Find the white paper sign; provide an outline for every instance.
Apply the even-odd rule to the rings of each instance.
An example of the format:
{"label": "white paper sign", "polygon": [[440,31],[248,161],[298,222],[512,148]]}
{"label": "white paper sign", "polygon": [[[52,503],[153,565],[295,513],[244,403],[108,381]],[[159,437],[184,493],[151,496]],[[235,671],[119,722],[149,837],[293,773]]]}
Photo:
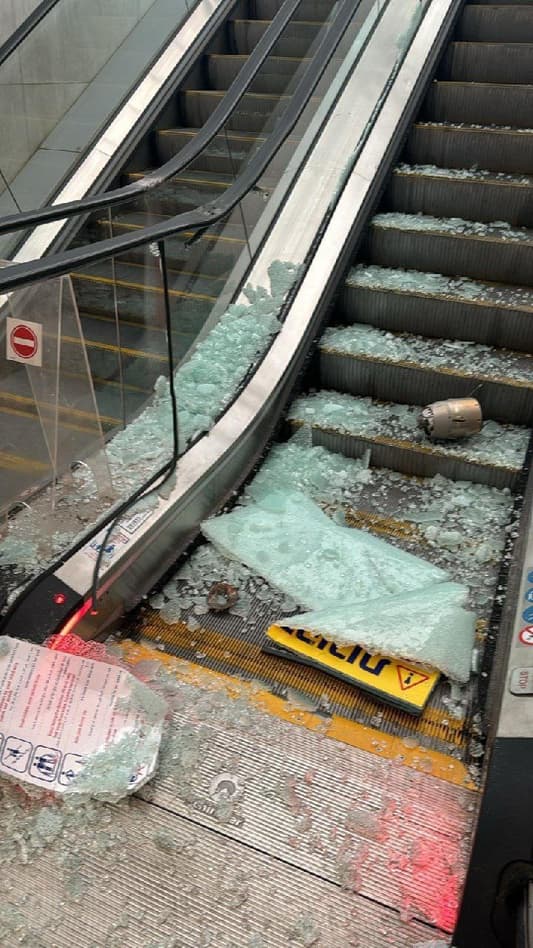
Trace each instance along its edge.
{"label": "white paper sign", "polygon": [[[8,637],[0,637],[0,773],[57,792],[76,791],[76,779],[95,753],[111,748],[130,736],[139,736],[131,773],[124,778],[124,793],[130,792],[148,779],[155,767],[165,713],[165,705],[144,685],[122,668],[80,656],[72,655]],[[147,723],[144,709],[154,697],[156,713],[150,707],[150,719]],[[92,792],[84,780],[83,791]]]}

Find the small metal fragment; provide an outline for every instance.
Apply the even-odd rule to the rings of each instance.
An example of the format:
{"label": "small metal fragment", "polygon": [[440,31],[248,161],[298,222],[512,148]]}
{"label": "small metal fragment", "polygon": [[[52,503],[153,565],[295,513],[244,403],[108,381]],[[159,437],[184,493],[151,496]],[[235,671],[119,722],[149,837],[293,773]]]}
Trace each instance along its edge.
{"label": "small metal fragment", "polygon": [[237,588],[226,582],[217,582],[212,585],[208,593],[207,602],[209,609],[216,612],[226,611],[236,604],[239,599],[239,594]]}
{"label": "small metal fragment", "polygon": [[418,427],[423,429],[429,438],[437,440],[444,440],[467,437],[477,433],[481,430],[483,420],[480,403],[475,398],[453,398],[432,403],[424,408],[418,418]]}

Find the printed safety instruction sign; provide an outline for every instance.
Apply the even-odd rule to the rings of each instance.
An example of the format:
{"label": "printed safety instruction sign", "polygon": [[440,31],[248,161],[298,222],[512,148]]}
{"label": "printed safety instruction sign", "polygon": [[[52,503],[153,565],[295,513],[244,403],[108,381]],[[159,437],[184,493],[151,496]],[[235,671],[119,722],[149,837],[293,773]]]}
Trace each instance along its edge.
{"label": "printed safety instruction sign", "polygon": [[345,680],[370,692],[375,696],[411,713],[420,714],[425,706],[440,676],[438,671],[426,669],[367,652],[360,645],[338,646],[323,637],[302,629],[273,625],[267,631],[267,641],[264,647],[265,651],[291,658],[311,665]]}
{"label": "printed safety instruction sign", "polygon": [[[122,742],[132,740],[132,770],[123,777],[124,793],[131,792],[151,775],[155,767],[166,707],[164,702],[123,668],[79,656],[52,650],[31,643],[0,636],[0,774],[56,792],[81,789],[89,794],[92,789],[83,777],[78,788],[75,782],[98,752],[111,750]],[[146,694],[155,700],[155,716],[152,702],[149,724],[145,721]]]}

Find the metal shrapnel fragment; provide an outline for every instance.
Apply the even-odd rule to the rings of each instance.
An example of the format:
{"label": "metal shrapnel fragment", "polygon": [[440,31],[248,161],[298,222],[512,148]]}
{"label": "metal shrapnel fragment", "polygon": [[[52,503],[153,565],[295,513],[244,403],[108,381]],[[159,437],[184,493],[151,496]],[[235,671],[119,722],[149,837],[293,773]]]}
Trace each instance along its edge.
{"label": "metal shrapnel fragment", "polygon": [[452,398],[442,401],[435,402],[425,407],[418,417],[418,425],[426,434],[430,438],[436,440],[446,440],[467,437],[480,432],[483,420],[480,403],[475,398]]}

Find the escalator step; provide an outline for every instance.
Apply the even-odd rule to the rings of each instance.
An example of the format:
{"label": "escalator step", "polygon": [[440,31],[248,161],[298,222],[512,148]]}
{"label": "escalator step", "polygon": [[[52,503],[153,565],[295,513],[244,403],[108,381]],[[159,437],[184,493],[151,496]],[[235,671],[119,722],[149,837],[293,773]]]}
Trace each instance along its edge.
{"label": "escalator step", "polygon": [[501,425],[493,420],[486,422],[480,434],[469,438],[467,442],[433,443],[422,437],[418,441],[417,420],[421,405],[385,404],[370,399],[337,392],[322,391],[314,395],[304,396],[294,401],[289,412],[289,421],[295,429],[304,424],[311,426],[313,443],[350,457],[360,457],[370,448],[372,466],[391,468],[406,474],[424,477],[439,474],[454,480],[468,480],[500,488],[512,488],[517,483],[528,445],[530,433],[527,428]]}
{"label": "escalator step", "polygon": [[398,270],[360,264],[351,271],[346,279],[336,312],[337,317],[345,323],[361,322],[392,331],[406,331],[428,336],[463,339],[497,347],[505,347],[526,352],[533,352],[533,293],[522,287],[476,282],[463,277],[449,278],[438,273]]}
{"label": "escalator step", "polygon": [[474,167],[513,174],[530,173],[533,168],[533,130],[527,129],[518,131],[506,128],[472,126],[423,122],[412,125],[404,154],[405,161],[415,164],[430,164],[446,168],[470,168]]}
{"label": "escalator step", "polygon": [[[323,28],[323,22],[299,20],[293,21],[286,28],[278,41],[273,48],[272,55],[276,56],[301,58],[307,55],[313,42]],[[238,54],[250,54],[270,25],[271,20],[235,19],[228,22],[228,32],[231,51]]]}
{"label": "escalator step", "polygon": [[505,5],[495,4],[467,4],[464,8],[458,24],[457,33],[457,38],[464,41],[504,43],[528,43],[533,42],[533,5],[525,3],[521,5],[509,4]]}
{"label": "escalator step", "polygon": [[431,166],[402,164],[393,171],[385,196],[384,206],[409,214],[424,214],[437,217],[451,217],[456,215],[470,221],[489,222],[502,219],[515,226],[526,226],[533,221],[533,177],[443,168]]}
{"label": "escalator step", "polygon": [[374,398],[384,401],[420,401],[425,404],[444,399],[468,397],[475,388],[484,416],[500,422],[521,425],[533,425],[533,356],[495,349],[475,343],[456,340],[437,340],[403,333],[396,334],[371,326],[356,324],[352,326],[327,329],[319,343],[321,387]]}
{"label": "escalator step", "polygon": [[[226,127],[229,131],[256,133],[261,133],[272,118],[273,112],[277,109],[281,108],[288,102],[290,98],[277,95],[246,93],[242,98],[239,106],[229,120]],[[183,90],[179,95],[183,124],[187,127],[202,127],[208,119],[221,100],[224,95],[224,91],[206,90],[196,90]]]}
{"label": "escalator step", "polygon": [[[234,181],[234,176],[218,172],[186,171],[159,185],[156,189],[140,195],[129,202],[129,206],[133,209],[145,210],[149,213],[175,215],[195,210],[203,205],[217,200]],[[252,189],[241,204],[246,210],[246,215],[254,224],[264,207],[264,190]],[[127,174],[127,182],[130,183],[141,179],[144,174],[137,172]]]}
{"label": "escalator step", "polygon": [[485,224],[452,218],[446,219],[396,213],[383,213],[374,217],[370,224],[368,240],[368,259],[379,266],[413,270],[421,270],[452,276],[460,275],[476,279],[529,286],[533,284],[533,269],[531,265],[533,246],[533,231],[513,229],[504,223]]}
{"label": "escalator step", "polygon": [[482,83],[434,81],[431,86],[423,110],[423,116],[430,121],[437,122],[505,126],[516,128],[530,128],[533,120],[533,85]]}
{"label": "escalator step", "polygon": [[533,45],[524,42],[512,43],[478,43],[457,42],[450,44],[446,53],[441,70],[441,78],[453,81],[500,83],[510,84],[517,83],[527,84],[533,82]]}
{"label": "escalator step", "polygon": [[[286,91],[288,85],[301,65],[309,62],[309,60],[296,57],[269,56],[249,88],[251,93],[281,94]],[[207,67],[209,84],[216,90],[227,90],[247,60],[247,55],[240,54],[234,55],[213,54],[207,57]]]}
{"label": "escalator step", "polygon": [[[242,228],[224,223],[223,227],[224,233],[220,235],[205,233],[192,242],[195,235],[193,231],[188,231],[165,240],[165,247],[167,263],[172,269],[198,272],[210,276],[224,277],[238,258],[246,244],[245,240],[239,236]],[[146,217],[142,212],[123,214],[113,222],[113,235],[120,235],[142,230],[146,225]],[[154,265],[154,261],[144,245],[121,256],[121,260],[138,264]],[[94,239],[103,239],[109,235],[109,223],[105,220],[98,220],[93,227]],[[169,218],[160,217],[161,224]],[[156,223],[151,216],[151,222]]]}
{"label": "escalator step", "polygon": [[[265,141],[265,136],[234,132],[217,135],[202,153],[187,170],[191,169],[232,175],[237,172],[242,165],[248,158],[252,149]],[[198,129],[177,128],[159,130],[156,137],[158,158],[161,163],[170,160],[198,134]]]}

